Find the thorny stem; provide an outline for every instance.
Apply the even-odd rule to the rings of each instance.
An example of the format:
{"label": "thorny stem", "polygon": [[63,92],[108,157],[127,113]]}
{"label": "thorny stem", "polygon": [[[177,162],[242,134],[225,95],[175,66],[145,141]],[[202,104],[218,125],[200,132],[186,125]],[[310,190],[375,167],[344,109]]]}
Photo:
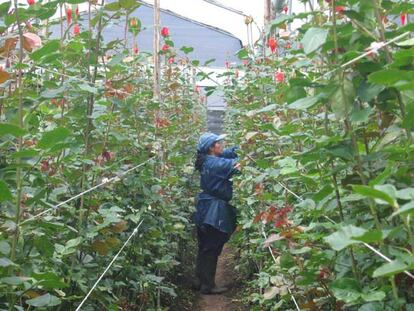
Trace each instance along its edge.
{"label": "thorny stem", "polygon": [[[18,116],[19,124],[20,128],[23,128],[23,92],[24,88],[22,67],[23,61],[23,31],[21,23],[20,18],[18,7],[18,0],[14,0],[15,11],[20,43],[19,44],[19,54],[18,56],[19,60],[17,73],[18,105]],[[14,262],[16,258],[16,253],[17,245],[19,237],[20,230],[19,226],[21,214],[21,206],[22,184],[21,173],[22,175],[21,162],[20,157],[16,161],[16,203],[15,226],[15,230],[12,242],[10,257],[10,261]],[[22,148],[23,139],[19,136],[17,144],[17,152],[19,152]],[[9,310],[14,310],[15,296],[13,295],[9,306]],[[11,268],[9,273],[13,273],[13,268]]]}

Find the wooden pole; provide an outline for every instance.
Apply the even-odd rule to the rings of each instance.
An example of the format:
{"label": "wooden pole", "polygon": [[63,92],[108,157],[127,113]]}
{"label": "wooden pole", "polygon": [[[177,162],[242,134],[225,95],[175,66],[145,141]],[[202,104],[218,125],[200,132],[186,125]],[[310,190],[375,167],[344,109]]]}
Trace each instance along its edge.
{"label": "wooden pole", "polygon": [[153,90],[154,99],[158,101],[162,100],[161,99],[160,92],[160,54],[159,56],[160,48],[160,0],[154,0],[154,30],[153,49],[154,53],[153,57],[154,59]]}
{"label": "wooden pole", "polygon": [[271,14],[272,4],[271,0],[264,0],[264,23],[265,29],[268,26],[271,20]]}

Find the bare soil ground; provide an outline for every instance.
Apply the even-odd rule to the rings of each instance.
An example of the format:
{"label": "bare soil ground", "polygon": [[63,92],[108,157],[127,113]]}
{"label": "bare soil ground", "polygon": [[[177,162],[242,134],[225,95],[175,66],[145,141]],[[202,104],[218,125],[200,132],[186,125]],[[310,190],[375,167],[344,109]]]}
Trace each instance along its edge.
{"label": "bare soil ground", "polygon": [[235,263],[233,251],[230,246],[226,245],[223,250],[218,262],[216,276],[216,282],[217,286],[225,286],[229,288],[229,291],[220,295],[206,295],[198,294],[193,311],[243,311],[249,309],[241,303],[240,298],[241,283],[234,268]]}

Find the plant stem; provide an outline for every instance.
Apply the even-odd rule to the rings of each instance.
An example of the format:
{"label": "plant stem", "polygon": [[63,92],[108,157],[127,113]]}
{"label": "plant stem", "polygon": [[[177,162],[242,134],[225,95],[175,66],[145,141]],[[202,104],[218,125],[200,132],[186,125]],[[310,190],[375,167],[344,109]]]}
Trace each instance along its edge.
{"label": "plant stem", "polygon": [[[18,57],[19,61],[18,65],[19,65],[17,72],[18,78],[17,77],[18,100],[18,116],[19,124],[20,128],[23,128],[23,93],[24,87],[22,66],[23,62],[23,30],[21,24],[18,7],[18,0],[14,0],[15,11],[16,17],[16,21],[18,28],[20,44],[19,45],[19,52]],[[21,206],[22,184],[22,177],[21,160],[19,157],[16,161],[16,199],[15,228],[14,236],[13,236],[10,256],[10,260],[14,262],[16,258],[16,254],[17,244],[19,239],[20,229],[19,227],[21,215]],[[17,152],[22,151],[23,140],[20,136],[17,143]],[[10,303],[9,310],[13,310],[15,302],[15,297],[13,294]],[[13,272],[14,268],[10,268],[10,274]]]}

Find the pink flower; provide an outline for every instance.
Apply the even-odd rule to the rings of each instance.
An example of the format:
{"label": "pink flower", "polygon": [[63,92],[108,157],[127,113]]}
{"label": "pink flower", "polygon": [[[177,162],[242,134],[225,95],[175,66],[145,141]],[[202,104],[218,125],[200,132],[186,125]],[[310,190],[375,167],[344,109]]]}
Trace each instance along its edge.
{"label": "pink flower", "polygon": [[170,47],[168,44],[164,44],[161,50],[165,52],[169,51]]}
{"label": "pink flower", "polygon": [[229,61],[225,61],[225,66],[228,70],[230,67],[230,65]]}
{"label": "pink flower", "polygon": [[400,17],[402,26],[404,26],[406,23],[406,19],[407,15],[406,13],[402,13],[401,15],[400,13]]}
{"label": "pink flower", "polygon": [[170,64],[173,64],[174,62],[174,57],[170,57],[168,60],[169,65]]}
{"label": "pink flower", "polygon": [[168,37],[169,35],[169,28],[165,27],[164,26],[161,30],[161,35],[164,37]]}
{"label": "pink flower", "polygon": [[346,8],[345,6],[336,6],[335,8],[335,12],[340,13],[338,14],[343,14]]}
{"label": "pink flower", "polygon": [[67,23],[70,24],[72,19],[72,9],[69,7],[66,8],[66,13]]}
{"label": "pink flower", "polygon": [[284,6],[283,10],[285,14],[287,14],[289,9],[288,6]]}
{"label": "pink flower", "polygon": [[138,54],[139,52],[139,51],[138,47],[134,47],[133,50],[134,54]]}
{"label": "pink flower", "polygon": [[277,73],[276,71],[274,78],[275,76],[275,81],[279,83],[280,83],[284,82],[285,78],[285,76],[284,72],[280,71],[278,71]]}
{"label": "pink flower", "polygon": [[276,39],[274,38],[269,38],[268,43],[269,48],[270,48],[272,53],[275,53],[276,50],[278,45]]}

